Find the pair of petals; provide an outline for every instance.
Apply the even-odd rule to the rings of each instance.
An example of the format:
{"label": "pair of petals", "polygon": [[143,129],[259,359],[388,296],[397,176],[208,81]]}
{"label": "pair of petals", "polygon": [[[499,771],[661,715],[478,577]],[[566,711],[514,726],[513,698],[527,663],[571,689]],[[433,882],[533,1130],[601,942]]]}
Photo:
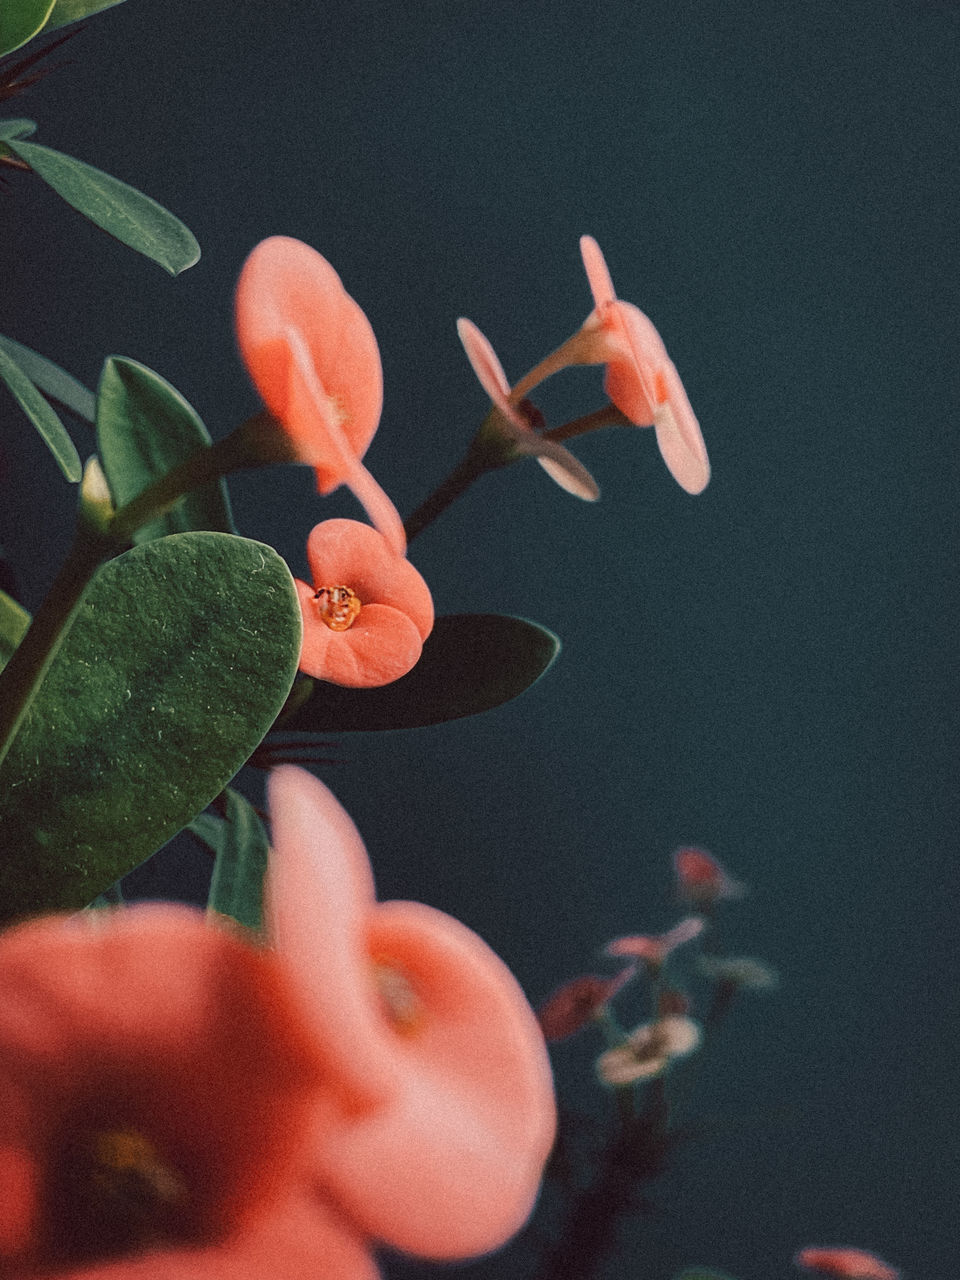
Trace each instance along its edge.
{"label": "pair of petals", "polygon": [[655,326],[637,306],[617,299],[607,265],[597,242],[590,236],[580,237],[581,253],[595,307],[581,331],[596,348],[586,362],[606,364],[604,388],[611,401],[636,426],[654,426],[661,456],[679,485],[692,495],[703,491],[710,479],[710,466],[700,427],[675,367]]}
{"label": "pair of petals", "polygon": [[533,1205],[556,1126],[552,1084],[544,1042],[532,1011],[511,972],[477,935],[448,915],[416,902],[376,902],[370,864],[357,829],[330,791],[314,777],[290,765],[274,770],[268,785],[273,840],[265,884],[265,919],[272,942],[296,970],[307,994],[318,1043],[324,1050],[328,1088],[313,1122],[314,1165],[319,1189],[366,1233],[396,1248],[435,1259],[465,1257],[499,1247],[523,1224]]}
{"label": "pair of petals", "polygon": [[685,1014],[669,1013],[652,1022],[643,1024],[630,1033],[625,1042],[606,1051],[597,1060],[596,1067],[599,1078],[608,1085],[620,1087],[660,1075],[674,1058],[686,1056],[699,1046],[702,1036],[699,1024]]}
{"label": "pair of petals", "polygon": [[285,435],[292,459],[314,466],[319,493],[328,494],[344,483],[352,490],[376,526],[400,555],[406,548],[401,520],[386,494],[361,462],[379,423],[383,400],[382,368],[376,339],[365,313],[344,288],[336,271],[319,252],[292,237],[274,236],[259,243],[249,255],[241,271],[235,292],[235,326],[241,357],[265,405]]}
{"label": "pair of petals", "polygon": [[[430,591],[421,575],[403,555],[397,553],[382,533],[362,523],[344,519],[332,519],[316,525],[307,539],[307,557],[314,585],[294,579],[304,620],[300,667],[306,674],[347,687],[374,687],[390,683],[412,669],[433,626],[434,612]],[[333,630],[323,621],[321,605],[315,597],[318,589],[348,586],[360,601],[360,612],[347,630]]]}
{"label": "pair of petals", "polygon": [[[175,1274],[200,1280],[245,1280],[250,1275],[323,1274],[328,1258],[336,1258],[343,1280],[373,1280],[378,1274],[363,1239],[332,1205],[309,1193],[303,1135],[324,1070],[295,987],[279,960],[188,908],[153,905],[94,915],[44,918],[10,930],[0,941],[0,1275],[54,1271],[67,1280],[150,1280]],[[142,1135],[183,1190],[166,1246],[103,1260],[101,1237],[83,1243],[86,1201],[72,1202],[70,1174],[92,1184],[95,1170],[72,1166],[72,1154],[103,1135],[120,1131]],[[275,1262],[293,1255],[301,1261],[299,1273]]]}
{"label": "pair of petals", "polygon": [[574,455],[557,442],[542,438],[532,429],[519,410],[509,402],[510,387],[503,368],[489,341],[476,325],[464,317],[457,321],[458,334],[476,376],[499,414],[498,428],[510,442],[516,454],[534,456],[555,482],[566,491],[591,502],[599,497],[599,489],[594,479]]}

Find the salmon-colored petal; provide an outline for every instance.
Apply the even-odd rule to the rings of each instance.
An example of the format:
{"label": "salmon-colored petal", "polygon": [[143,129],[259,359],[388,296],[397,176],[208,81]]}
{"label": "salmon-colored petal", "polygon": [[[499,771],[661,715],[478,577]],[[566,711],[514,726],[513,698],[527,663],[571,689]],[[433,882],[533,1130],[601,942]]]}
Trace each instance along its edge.
{"label": "salmon-colored petal", "polygon": [[415,666],[422,652],[422,641],[415,625],[405,614],[389,606],[376,604],[364,605],[360,614],[348,631],[334,632],[321,621],[309,621],[309,614],[316,606],[312,591],[302,583],[297,583],[298,591],[304,616],[304,630],[299,668],[306,674],[344,687],[373,688],[389,684],[406,674]]}
{"label": "salmon-colored petal", "polygon": [[380,1274],[368,1246],[333,1208],[304,1193],[247,1230],[216,1245],[198,1249],[168,1249],[152,1251],[119,1261],[57,1274],[57,1280],[255,1280],[379,1280]]}
{"label": "salmon-colored petal", "polygon": [[198,911],[172,906],[142,906],[104,915],[34,920],[0,937],[0,1177],[16,1222],[0,1236],[0,1251],[24,1270],[69,1270],[70,1263],[97,1257],[101,1239],[80,1240],[87,1219],[86,1203],[68,1180],[51,1214],[50,1187],[88,1168],[95,1142],[117,1136],[147,1152],[175,1192],[169,1201],[164,1238],[197,1248],[229,1236],[268,1214],[298,1166],[305,1116],[313,1110],[322,1064],[296,989],[277,958],[250,946],[236,933],[209,924]]}
{"label": "salmon-colored petal", "polygon": [[900,1271],[883,1260],[876,1254],[859,1248],[840,1246],[809,1246],[800,1250],[794,1257],[795,1265],[846,1280],[899,1280]]}
{"label": "salmon-colored petal", "polygon": [[432,597],[424,579],[409,561],[397,555],[378,531],[354,520],[331,519],[316,525],[308,536],[307,557],[316,586],[341,584],[348,585],[360,596],[361,601],[389,605],[405,613],[415,625],[422,639],[426,639],[432,629],[434,617]]}
{"label": "salmon-colored petal", "polygon": [[655,406],[654,423],[659,450],[670,472],[683,489],[692,494],[701,493],[708,483],[711,472],[708,456],[699,426],[681,382],[672,363],[669,359],[661,372],[670,396],[665,403]]}
{"label": "salmon-colored petal", "polygon": [[616,297],[610,274],[603,254],[596,240],[588,235],[582,235],[579,242],[581,254],[595,306],[598,310]]}
{"label": "salmon-colored petal", "polygon": [[[276,236],[260,242],[247,258],[239,276],[235,298],[235,319],[238,344],[246,367],[268,409],[286,431],[299,459],[316,467],[320,492],[329,492],[346,479],[345,446],[353,460],[362,458],[375,432],[382,409],[382,370],[375,336],[364,312],[346,291],[333,267],[311,247],[290,237]],[[303,379],[305,365],[312,370],[312,384],[306,388]]]}
{"label": "salmon-colored petal", "polygon": [[490,342],[474,323],[464,317],[457,320],[457,331],[474,372],[491,401],[501,414],[522,433],[534,434],[518,409],[509,402],[510,386],[500,362]]}
{"label": "salmon-colored petal", "polygon": [[597,975],[583,975],[564,984],[552,993],[536,1013],[544,1036],[549,1041],[558,1041],[566,1038],[588,1025],[598,1013],[637,972],[636,966],[631,964],[612,977],[604,977]]}
{"label": "salmon-colored petal", "polygon": [[[318,1105],[315,1132],[317,1187],[332,1196],[361,1228],[393,1246],[434,1258],[454,1258],[495,1248],[517,1229],[530,1211],[553,1134],[554,1106],[545,1046],[534,1016],[508,969],[473,932],[448,916],[416,903],[371,904],[365,894],[352,892],[360,836],[322,783],[291,767],[270,780],[273,844],[266,882],[266,920],[279,948],[291,937],[295,952],[285,952],[310,988],[315,1023],[338,1048],[340,1074],[349,1091],[366,1081],[372,1105],[350,1112]],[[300,817],[296,829],[282,814],[293,801]],[[297,919],[310,903],[310,927]],[[314,813],[309,832],[304,829],[304,811]]]}

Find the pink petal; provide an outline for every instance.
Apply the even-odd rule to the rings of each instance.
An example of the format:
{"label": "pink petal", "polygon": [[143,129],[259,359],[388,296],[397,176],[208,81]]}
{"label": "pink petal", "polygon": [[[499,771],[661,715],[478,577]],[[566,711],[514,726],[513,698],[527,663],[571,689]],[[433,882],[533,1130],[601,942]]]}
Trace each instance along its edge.
{"label": "pink petal", "polygon": [[593,298],[595,307],[599,309],[616,298],[611,276],[607,267],[604,256],[596,240],[587,234],[580,237],[580,250],[589,285]]}
{"label": "pink petal", "polygon": [[517,408],[509,403],[510,386],[500,362],[488,340],[475,324],[465,318],[459,318],[457,322],[457,331],[474,372],[494,406],[522,433],[533,435],[532,430]]}

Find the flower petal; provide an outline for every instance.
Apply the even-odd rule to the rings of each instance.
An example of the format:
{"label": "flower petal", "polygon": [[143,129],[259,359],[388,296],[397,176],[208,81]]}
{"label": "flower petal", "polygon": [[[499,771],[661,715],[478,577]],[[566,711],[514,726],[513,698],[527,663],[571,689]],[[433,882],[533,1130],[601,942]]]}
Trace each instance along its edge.
{"label": "flower petal", "polygon": [[474,372],[494,406],[521,433],[534,434],[518,409],[509,402],[510,386],[500,362],[490,342],[474,323],[464,317],[457,320],[457,331]]}
{"label": "flower petal", "polygon": [[316,525],[307,538],[307,557],[315,586],[342,584],[349,585],[360,597],[362,604],[373,603],[389,605],[406,614],[413,622],[422,639],[426,639],[432,629],[434,618],[432,597],[424,579],[410,562],[395,553],[378,531],[360,522],[344,519],[330,519]]}
{"label": "flower petal", "polygon": [[[346,292],[335,270],[319,253],[299,240],[278,235],[260,242],[248,256],[237,283],[235,302],[236,337],[245,365],[268,409],[287,432],[301,460],[316,466],[321,492],[329,492],[345,480],[342,448],[332,429],[335,425],[344,436],[353,459],[362,458],[377,428],[382,408],[382,370],[375,335],[362,309]],[[317,381],[308,402],[295,398],[297,382],[292,373],[295,353],[290,340],[297,333],[306,355]]]}
{"label": "flower petal", "polygon": [[422,652],[422,641],[416,626],[407,615],[392,607],[375,603],[362,606],[360,614],[347,631],[333,631],[318,617],[314,590],[299,580],[294,580],[304,618],[303,639],[299,667],[306,674],[344,687],[373,688],[391,683],[409,672],[416,664]]}
{"label": "flower petal", "polygon": [[[531,1209],[555,1123],[548,1059],[533,1013],[509,970],[475,934],[454,919],[416,902],[374,905],[366,893],[370,881],[356,870],[363,846],[353,824],[324,785],[299,769],[283,768],[272,774],[268,789],[275,836],[266,881],[266,917],[271,934],[309,986],[317,1028],[323,1028],[331,1064],[336,1058],[338,1086],[348,1095],[366,1091],[366,1109],[318,1108],[315,1136],[317,1180],[364,1230],[396,1247],[434,1258],[454,1258],[493,1249],[517,1229]],[[412,1011],[396,1017],[377,982],[377,971],[391,975],[409,992]]]}
{"label": "flower petal", "polygon": [[582,235],[579,242],[581,254],[595,306],[599,309],[616,298],[612,280],[603,254],[596,240],[588,235]]}

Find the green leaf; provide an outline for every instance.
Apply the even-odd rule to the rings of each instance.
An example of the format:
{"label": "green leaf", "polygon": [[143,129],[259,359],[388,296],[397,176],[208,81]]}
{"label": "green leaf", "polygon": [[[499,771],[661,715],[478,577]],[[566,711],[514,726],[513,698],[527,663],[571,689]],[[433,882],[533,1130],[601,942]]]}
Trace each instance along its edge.
{"label": "green leaf", "polygon": [[66,201],[93,222],[118,240],[155,261],[174,275],[196,263],[200,255],[200,248],[194,236],[181,221],[155,201],[134,188],[87,164],[42,145],[8,138],[5,145]]}
{"label": "green leaf", "polygon": [[56,401],[78,417],[92,424],[95,414],[95,398],[92,392],[71,375],[50,360],[15,340],[0,335],[0,350],[4,351],[45,395]]}
{"label": "green leaf", "polygon": [[36,123],[28,119],[22,118],[13,118],[0,121],[0,141],[10,138],[20,138],[28,136],[36,131]]}
{"label": "green leaf", "polygon": [[293,682],[301,643],[301,615],[291,575],[282,559],[268,546],[224,533],[181,533],[141,545],[102,566],[89,587],[0,770],[0,916],[6,919],[43,910],[80,908],[156,850],[202,810],[237,772],[272,724]]}
{"label": "green leaf", "polygon": [[553,633],[534,623],[518,617],[489,614],[463,614],[438,617],[417,665],[405,676],[391,684],[376,689],[349,689],[318,681],[307,701],[283,722],[282,731],[332,732],[420,727],[472,715],[497,706],[519,695],[545,672],[560,650],[560,641]]}
{"label": "green leaf", "polygon": [[18,48],[39,32],[46,22],[54,6],[54,0],[3,0],[0,4],[0,57]]}
{"label": "green leaf", "polygon": [[80,480],[82,473],[80,458],[61,420],[16,360],[10,356],[5,348],[0,347],[0,377],[43,438],[66,478],[75,483]]}
{"label": "green leaf", "polygon": [[50,31],[56,28],[85,18],[122,2],[122,0],[55,0],[52,11],[43,28],[44,32]]}
{"label": "green leaf", "polygon": [[266,831],[254,808],[242,795],[229,788],[226,792],[226,819],[222,821],[215,846],[216,856],[207,909],[229,917],[249,928],[260,929],[262,921],[262,891],[269,847]]}
{"label": "green leaf", "polygon": [[4,592],[0,590],[0,669],[4,666],[18,646],[30,624],[30,614],[18,603]]}
{"label": "green leaf", "polygon": [[[105,361],[98,389],[96,416],[98,452],[116,506],[122,506],[137,496],[143,489],[201,448],[210,444],[210,436],[200,418],[179,392],[155,372],[133,360],[112,356]],[[196,530],[233,531],[225,482],[220,479],[188,494],[163,516],[141,527],[133,537],[138,543],[170,533]]]}

